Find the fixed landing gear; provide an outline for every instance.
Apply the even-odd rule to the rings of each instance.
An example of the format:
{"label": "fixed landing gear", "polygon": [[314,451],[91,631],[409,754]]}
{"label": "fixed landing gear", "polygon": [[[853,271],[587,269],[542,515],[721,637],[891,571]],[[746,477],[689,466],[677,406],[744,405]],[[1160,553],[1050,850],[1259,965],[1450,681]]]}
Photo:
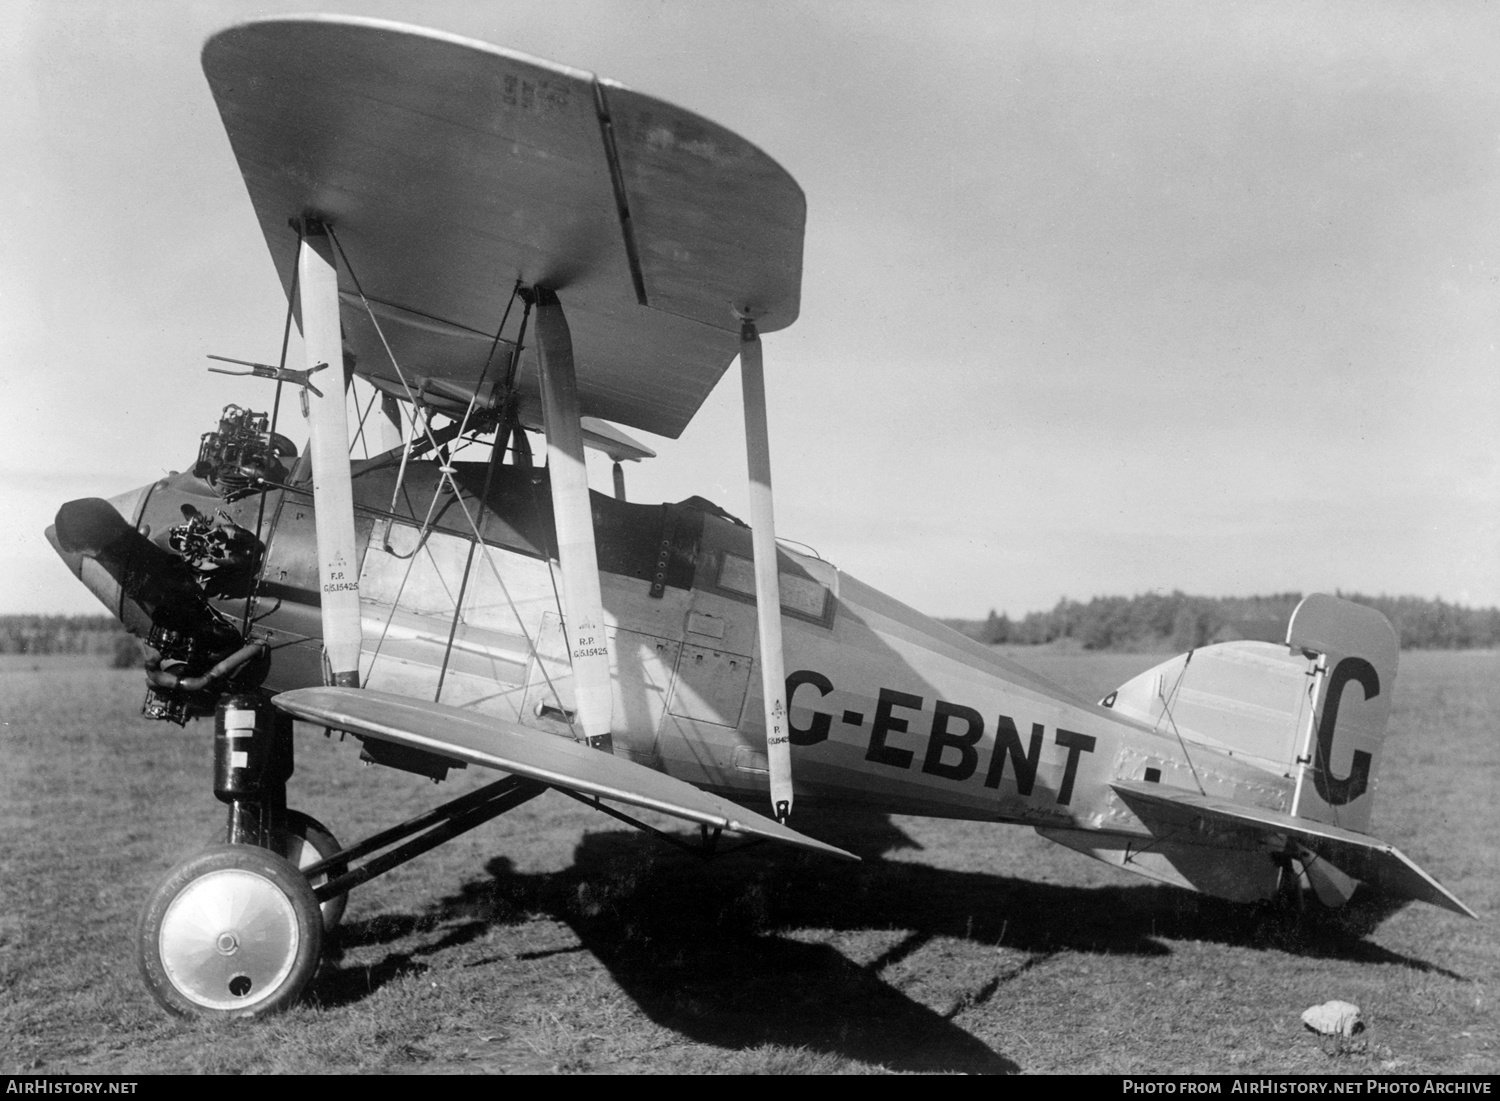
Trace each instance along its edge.
{"label": "fixed landing gear", "polygon": [[[337,855],[342,847],[331,832],[316,819],[299,811],[287,810],[285,822],[285,846],[283,854],[297,869],[306,869]],[[339,925],[348,903],[348,893],[342,893],[320,904],[325,934],[331,934]],[[321,872],[309,881],[311,888],[316,889],[347,870],[345,865],[338,864],[325,872]]]}
{"label": "fixed landing gear", "polygon": [[316,971],[321,955],[325,919],[311,885],[295,865],[276,853],[251,845],[218,845],[176,866],[151,894],[136,939],[142,976],[154,997],[167,1011],[184,1016],[250,1017],[280,1011],[299,998]]}
{"label": "fixed landing gear", "polygon": [[[267,698],[252,693],[224,696],[216,710],[215,743],[215,795],[229,809],[223,840],[230,844],[256,846],[277,852],[299,868],[308,868],[338,854],[340,846],[331,831],[314,817],[286,807],[286,785],[294,770],[293,719],[275,709]],[[338,926],[347,905],[347,894],[342,893],[322,901],[325,931],[330,933]],[[345,865],[337,864],[324,869],[312,882],[314,889],[345,870]]]}
{"label": "fixed landing gear", "polygon": [[142,975],[155,1000],[175,1015],[205,1017],[258,1017],[283,1010],[297,1001],[316,975],[324,944],[341,920],[350,889],[543,793],[545,783],[509,776],[345,849],[318,820],[286,807],[286,782],[292,772],[292,720],[263,696],[233,695],[219,702],[215,735],[215,793],[229,808],[224,840],[173,868],[152,892],[140,922],[136,946]]}
{"label": "fixed landing gear", "polygon": [[1337,868],[1308,851],[1297,854],[1282,855],[1277,861],[1281,868],[1279,887],[1275,895],[1267,901],[1266,913],[1276,937],[1294,940],[1331,937],[1361,937],[1371,933],[1392,910],[1382,905],[1369,892],[1356,897],[1360,884]]}
{"label": "fixed landing gear", "polygon": [[299,998],[317,971],[325,936],[337,927],[348,901],[346,892],[320,900],[314,891],[344,869],[340,863],[323,869],[311,881],[302,871],[338,855],[341,847],[327,828],[307,814],[286,809],[286,782],[293,770],[291,719],[276,712],[265,695],[237,694],[223,697],[215,713],[215,794],[229,809],[222,841],[174,867],[154,890],[143,913],[137,939],[139,966],[147,986],[163,1008],[182,1016],[254,1017],[285,1009]]}
{"label": "fixed landing gear", "polygon": [[1305,852],[1297,856],[1281,856],[1277,862],[1282,870],[1274,905],[1285,913],[1316,917],[1336,914],[1344,908],[1358,887],[1358,882],[1311,852]]}

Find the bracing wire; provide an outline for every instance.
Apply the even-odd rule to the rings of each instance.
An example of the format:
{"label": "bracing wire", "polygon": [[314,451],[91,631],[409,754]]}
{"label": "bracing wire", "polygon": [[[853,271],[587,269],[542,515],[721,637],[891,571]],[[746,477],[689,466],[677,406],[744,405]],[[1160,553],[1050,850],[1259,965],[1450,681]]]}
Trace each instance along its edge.
{"label": "bracing wire", "polygon": [[[1171,725],[1172,729],[1187,762],[1200,793],[1206,796],[1206,791],[1191,759],[1190,753],[1175,721],[1171,708],[1183,681],[1188,666],[1191,662],[1194,650],[1188,650],[1183,665],[1174,684],[1170,694],[1164,694],[1159,688],[1158,695],[1163,707],[1163,714]],[[1160,725],[1160,718],[1157,719],[1156,730]]]}
{"label": "bracing wire", "polygon": [[394,513],[399,502],[405,483],[406,472],[418,433],[418,423],[420,418],[429,414],[425,408],[414,404],[410,415],[411,425],[403,448],[396,481],[393,490],[390,511]]}
{"label": "bracing wire", "polygon": [[[352,456],[361,439],[365,433],[366,423],[375,401],[381,392],[376,388],[372,387],[372,392],[370,397],[359,417],[357,432],[349,447],[349,454]],[[366,457],[369,453],[369,445],[366,441]]]}
{"label": "bracing wire", "polygon": [[[434,696],[434,702],[440,702],[462,613],[462,604],[466,594],[473,564],[475,548],[483,539],[476,538],[469,546],[444,652]],[[475,386],[460,426],[458,439],[462,441],[470,417],[487,376],[507,320],[522,283],[517,278],[493,340],[483,369]],[[480,498],[481,508],[487,507],[495,467],[502,456],[492,449]]]}
{"label": "bracing wire", "polygon": [[[300,273],[300,265],[294,264],[285,321],[269,428],[269,439],[275,441],[283,383],[282,378],[285,368]],[[257,543],[262,539],[266,497],[266,492],[262,491],[259,500],[255,532]],[[251,596],[246,599],[241,634],[248,637],[249,628],[253,608],[256,602],[253,590]],[[298,229],[298,251],[300,255],[302,232]],[[262,556],[262,569],[265,563]]]}
{"label": "bracing wire", "polygon": [[[406,559],[406,565],[393,602],[371,656],[371,671],[378,659],[391,627],[401,596],[404,592],[412,570],[421,552],[426,549],[432,520],[441,489],[436,488],[429,502],[427,513],[419,530],[417,546]],[[437,560],[433,558],[433,567],[437,570]],[[429,558],[432,553],[428,550]],[[440,571],[438,575],[441,581]]]}
{"label": "bracing wire", "polygon": [[[439,465],[440,478],[424,521],[421,538],[425,538],[436,502],[443,485],[447,484],[488,565],[525,640],[530,657],[535,662],[567,723],[571,734],[576,740],[577,732],[571,717],[562,704],[561,697],[533,639],[495,562],[493,556],[455,482],[451,463],[445,462]],[[386,337],[358,277],[332,227],[328,225],[327,231],[355,285],[356,292],[409,401],[416,407],[418,403]],[[438,452],[438,445],[432,431],[429,417],[424,420],[424,431],[434,452]],[[378,646],[383,642],[395,610],[394,605]]]}

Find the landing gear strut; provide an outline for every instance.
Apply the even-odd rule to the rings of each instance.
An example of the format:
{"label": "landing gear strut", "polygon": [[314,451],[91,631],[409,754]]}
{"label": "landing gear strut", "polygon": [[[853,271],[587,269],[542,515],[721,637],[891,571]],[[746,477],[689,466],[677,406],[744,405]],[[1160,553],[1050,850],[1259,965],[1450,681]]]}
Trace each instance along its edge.
{"label": "landing gear strut", "polygon": [[[228,808],[224,842],[270,849],[287,858],[296,867],[305,869],[336,855],[341,848],[331,831],[315,818],[286,806],[286,784],[293,772],[293,720],[260,695],[240,694],[223,697],[216,710],[215,741],[215,795]],[[336,929],[347,905],[347,894],[340,894],[322,903],[325,932]],[[315,888],[327,881],[327,874],[312,881]],[[336,864],[328,874],[341,874],[344,868]]]}
{"label": "landing gear strut", "polygon": [[286,808],[286,783],[293,771],[292,720],[274,709],[267,696],[247,693],[224,696],[215,710],[215,795],[228,806],[224,840],[173,868],[152,893],[142,917],[137,943],[141,972],[151,993],[167,1010],[183,1016],[255,1016],[278,1011],[296,1001],[317,970],[324,936],[337,926],[348,900],[344,893],[320,903],[314,891],[327,874],[311,882],[300,870],[338,856],[339,844],[318,820]]}
{"label": "landing gear strut", "polygon": [[268,697],[240,694],[221,699],[216,716],[215,793],[228,807],[227,843],[215,845],[173,868],[150,895],[136,940],[141,973],[156,1000],[169,1011],[182,1016],[251,1017],[277,1012],[296,1002],[316,974],[325,938],[339,923],[350,889],[543,793],[548,785],[519,777],[508,776],[344,850],[319,821],[286,807],[286,782],[292,772],[292,718],[276,710]]}

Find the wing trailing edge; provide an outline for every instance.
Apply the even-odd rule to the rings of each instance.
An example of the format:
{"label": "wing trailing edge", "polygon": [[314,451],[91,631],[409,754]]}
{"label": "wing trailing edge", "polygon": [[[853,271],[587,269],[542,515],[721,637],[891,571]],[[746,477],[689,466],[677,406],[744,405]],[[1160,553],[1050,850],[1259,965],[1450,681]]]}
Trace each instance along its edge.
{"label": "wing trailing edge", "polygon": [[1368,835],[1258,807],[1240,805],[1183,790],[1137,781],[1116,781],[1110,786],[1148,827],[1189,828],[1206,833],[1253,833],[1268,847],[1285,848],[1305,857],[1309,852],[1349,876],[1391,895],[1429,903],[1475,919],[1479,916],[1395,847]]}
{"label": "wing trailing edge", "polygon": [[582,794],[655,811],[698,824],[780,842],[842,858],[859,859],[850,853],[797,832],[772,820],[650,768],[553,735],[537,732],[501,719],[458,708],[378,691],[317,687],[284,692],[275,697],[276,706],[300,719],[522,776]]}

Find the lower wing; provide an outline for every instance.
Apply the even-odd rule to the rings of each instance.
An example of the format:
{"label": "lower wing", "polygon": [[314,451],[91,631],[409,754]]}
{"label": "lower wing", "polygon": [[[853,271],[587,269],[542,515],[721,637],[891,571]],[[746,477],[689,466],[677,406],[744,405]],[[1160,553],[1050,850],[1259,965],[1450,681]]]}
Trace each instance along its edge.
{"label": "lower wing", "polygon": [[656,811],[705,826],[776,841],[848,859],[857,857],[648,767],[575,742],[472,711],[378,691],[315,686],[277,694],[275,706],[303,720],[529,778],[581,794]]}

